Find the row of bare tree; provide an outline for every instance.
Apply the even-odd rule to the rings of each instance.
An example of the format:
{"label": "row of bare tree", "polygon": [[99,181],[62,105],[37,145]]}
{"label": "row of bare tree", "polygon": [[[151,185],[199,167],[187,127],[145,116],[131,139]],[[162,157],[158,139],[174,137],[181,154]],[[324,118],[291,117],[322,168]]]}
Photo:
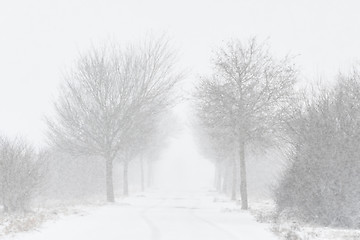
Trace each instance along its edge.
{"label": "row of bare tree", "polygon": [[[196,128],[199,145],[208,158],[213,160],[216,167],[217,181],[217,187],[220,191],[221,186],[232,185],[232,199],[236,200],[238,190],[236,186],[240,186],[241,204],[243,210],[248,208],[246,160],[252,150],[268,148],[279,145],[282,141],[282,124],[286,109],[292,104],[293,91],[297,76],[297,72],[290,58],[277,59],[271,56],[266,44],[259,44],[255,39],[251,39],[245,45],[238,41],[232,41],[216,52],[213,62],[213,73],[209,76],[202,77],[196,89],[195,96],[195,107],[197,115]],[[231,174],[233,179],[228,179]],[[240,178],[240,184],[237,183]]]}
{"label": "row of bare tree", "polygon": [[273,195],[277,208],[277,217],[290,216],[306,222],[330,226],[360,228],[360,207],[359,203],[360,193],[360,144],[360,69],[355,67],[351,73],[338,75],[334,85],[313,87],[311,92],[306,89],[294,89],[298,73],[289,58],[276,59],[270,55],[266,45],[257,43],[255,38],[244,44],[238,41],[232,41],[223,48],[216,52],[213,64],[213,74],[202,78],[197,87],[194,98],[195,102],[196,119],[194,130],[198,139],[198,144],[202,151],[216,166],[216,188],[220,191],[230,193],[233,200],[237,199],[236,193],[240,192],[242,209],[248,209],[246,160],[260,149],[280,150],[286,162],[284,170],[278,177],[277,185],[273,187]]}
{"label": "row of bare tree", "polygon": [[[184,75],[176,68],[176,55],[169,43],[164,37],[158,39],[149,39],[137,45],[120,46],[116,44],[109,44],[101,48],[94,48],[80,55],[75,65],[65,76],[61,86],[59,95],[54,104],[55,110],[51,117],[47,117],[48,131],[48,147],[45,154],[38,153],[31,145],[20,139],[12,140],[6,138],[0,139],[0,193],[1,201],[6,211],[27,210],[30,201],[41,189],[45,192],[54,192],[52,188],[59,188],[61,181],[73,184],[86,183],[96,185],[96,179],[86,180],[84,174],[89,173],[88,178],[101,176],[105,172],[104,186],[107,201],[113,202],[115,198],[114,194],[113,169],[114,162],[122,164],[123,195],[127,195],[129,190],[128,170],[130,161],[140,159],[141,188],[145,188],[145,174],[144,159],[152,161],[159,156],[159,152],[171,131],[166,122],[172,106],[177,98],[176,87]],[[83,167],[83,172],[77,178],[68,173],[80,174],[78,164],[68,164],[73,161],[85,164],[84,159],[88,161],[87,167]],[[97,166],[99,159],[103,160],[103,172],[91,168]],[[67,167],[56,161],[63,161]],[[63,178],[74,178],[74,181],[70,180]]]}
{"label": "row of bare tree", "polygon": [[114,44],[100,49],[94,49],[80,56],[75,67],[68,73],[62,86],[59,98],[55,104],[55,116],[48,120],[50,144],[63,151],[76,155],[97,156],[103,159],[106,172],[106,195],[108,201],[114,202],[113,171],[113,163],[115,159],[121,159],[124,167],[124,194],[128,195],[128,164],[130,160],[151,150],[159,132],[159,116],[170,108],[176,97],[175,87],[182,78],[182,74],[175,67],[176,56],[165,39],[150,40],[136,46],[132,45],[122,48]]}

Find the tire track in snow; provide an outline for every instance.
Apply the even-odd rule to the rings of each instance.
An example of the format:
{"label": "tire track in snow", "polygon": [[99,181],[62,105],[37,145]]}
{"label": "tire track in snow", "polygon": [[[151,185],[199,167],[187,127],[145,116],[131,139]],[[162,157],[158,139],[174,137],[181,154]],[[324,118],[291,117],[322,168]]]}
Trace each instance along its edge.
{"label": "tire track in snow", "polygon": [[144,209],[140,212],[140,215],[145,222],[149,227],[151,231],[151,240],[160,240],[161,238],[161,234],[159,229],[153,221],[148,217],[146,213],[150,210],[158,206],[163,202],[166,200],[164,198],[157,203],[151,206]]}
{"label": "tire track in snow", "polygon": [[191,216],[199,221],[211,226],[212,227],[220,231],[226,235],[228,239],[235,240],[239,240],[239,236],[237,236],[227,230],[215,223],[211,221],[204,218],[200,217],[195,213],[196,209],[199,209],[200,201],[197,199],[193,199],[196,201],[191,209],[188,211]]}
{"label": "tire track in snow", "polygon": [[[199,199],[192,199],[194,203],[187,204],[184,206],[177,206],[177,205],[169,207],[173,209],[183,208],[188,210],[183,212],[188,212],[189,217],[195,219],[196,224],[204,224],[209,226],[213,229],[216,230],[224,236],[223,240],[239,240],[240,237],[222,227],[214,222],[199,216],[196,214],[196,210],[201,208],[201,203]],[[140,213],[141,217],[150,228],[151,230],[151,240],[158,240],[162,239],[161,229],[155,224],[147,214],[147,213],[155,208],[160,207],[161,209],[161,205],[168,200],[173,200],[178,198],[170,197],[163,198],[157,203],[149,207],[143,209]],[[165,208],[167,207],[162,207]]]}

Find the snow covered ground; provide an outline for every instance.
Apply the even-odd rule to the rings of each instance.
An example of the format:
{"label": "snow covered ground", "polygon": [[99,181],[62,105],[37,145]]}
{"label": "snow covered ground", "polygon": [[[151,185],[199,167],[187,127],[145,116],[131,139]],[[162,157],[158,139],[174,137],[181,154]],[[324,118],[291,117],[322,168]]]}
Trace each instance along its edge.
{"label": "snow covered ground", "polygon": [[234,208],[234,203],[227,201],[216,201],[216,195],[211,192],[162,192],[152,191],[143,195],[139,195],[120,200],[116,203],[98,207],[87,208],[80,214],[62,217],[56,221],[48,221],[40,227],[30,232],[20,233],[5,237],[4,239],[21,240],[54,240],[58,239],[65,240],[77,239],[96,240],[100,239],[113,240],[187,240],[234,240],[238,239],[247,240],[267,240],[278,239],[270,230],[270,225],[258,223],[250,213]]}
{"label": "snow covered ground", "polygon": [[272,200],[268,200],[252,201],[250,207],[250,211],[256,218],[260,222],[268,223],[272,225],[272,231],[283,240],[351,240],[360,240],[360,230],[354,229],[346,229],[317,226],[313,224],[309,223],[302,222],[297,219],[289,212],[286,214],[282,214],[279,218],[275,219],[275,211],[276,209],[275,204]]}

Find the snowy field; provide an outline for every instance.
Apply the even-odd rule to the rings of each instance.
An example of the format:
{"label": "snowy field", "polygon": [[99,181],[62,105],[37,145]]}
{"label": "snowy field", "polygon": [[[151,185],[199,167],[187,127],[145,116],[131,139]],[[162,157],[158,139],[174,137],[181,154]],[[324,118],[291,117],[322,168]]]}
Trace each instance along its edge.
{"label": "snowy field", "polygon": [[270,230],[270,225],[256,222],[255,218],[248,212],[240,211],[234,211],[234,203],[227,201],[216,201],[215,193],[209,192],[155,192],[155,191],[121,200],[116,203],[98,207],[87,208],[80,214],[62,217],[56,221],[49,221],[35,230],[5,237],[4,239],[21,240],[58,240],[83,239],[90,240],[94,239],[120,240],[203,240],[233,240],[237,239],[250,240],[266,239],[267,240],[278,239]]}

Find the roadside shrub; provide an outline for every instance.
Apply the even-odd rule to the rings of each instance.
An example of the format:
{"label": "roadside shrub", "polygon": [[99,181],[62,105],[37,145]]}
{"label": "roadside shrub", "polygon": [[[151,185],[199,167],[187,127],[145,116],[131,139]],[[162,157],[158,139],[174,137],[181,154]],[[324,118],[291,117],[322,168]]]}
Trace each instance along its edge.
{"label": "roadside shrub", "polygon": [[3,137],[0,141],[0,196],[5,212],[25,211],[29,209],[30,202],[39,191],[43,183],[46,164],[46,154],[39,154],[35,152],[34,148],[24,141],[19,139],[11,140]]}
{"label": "roadside shrub", "polygon": [[279,215],[285,211],[293,211],[299,219],[306,221],[328,226],[359,228],[360,224],[360,106],[360,78],[356,71],[351,77],[339,77],[339,82],[332,91],[322,92],[316,100],[304,104],[304,109],[296,113],[288,124],[290,136],[294,149],[288,154],[289,164],[275,192],[275,197]]}

